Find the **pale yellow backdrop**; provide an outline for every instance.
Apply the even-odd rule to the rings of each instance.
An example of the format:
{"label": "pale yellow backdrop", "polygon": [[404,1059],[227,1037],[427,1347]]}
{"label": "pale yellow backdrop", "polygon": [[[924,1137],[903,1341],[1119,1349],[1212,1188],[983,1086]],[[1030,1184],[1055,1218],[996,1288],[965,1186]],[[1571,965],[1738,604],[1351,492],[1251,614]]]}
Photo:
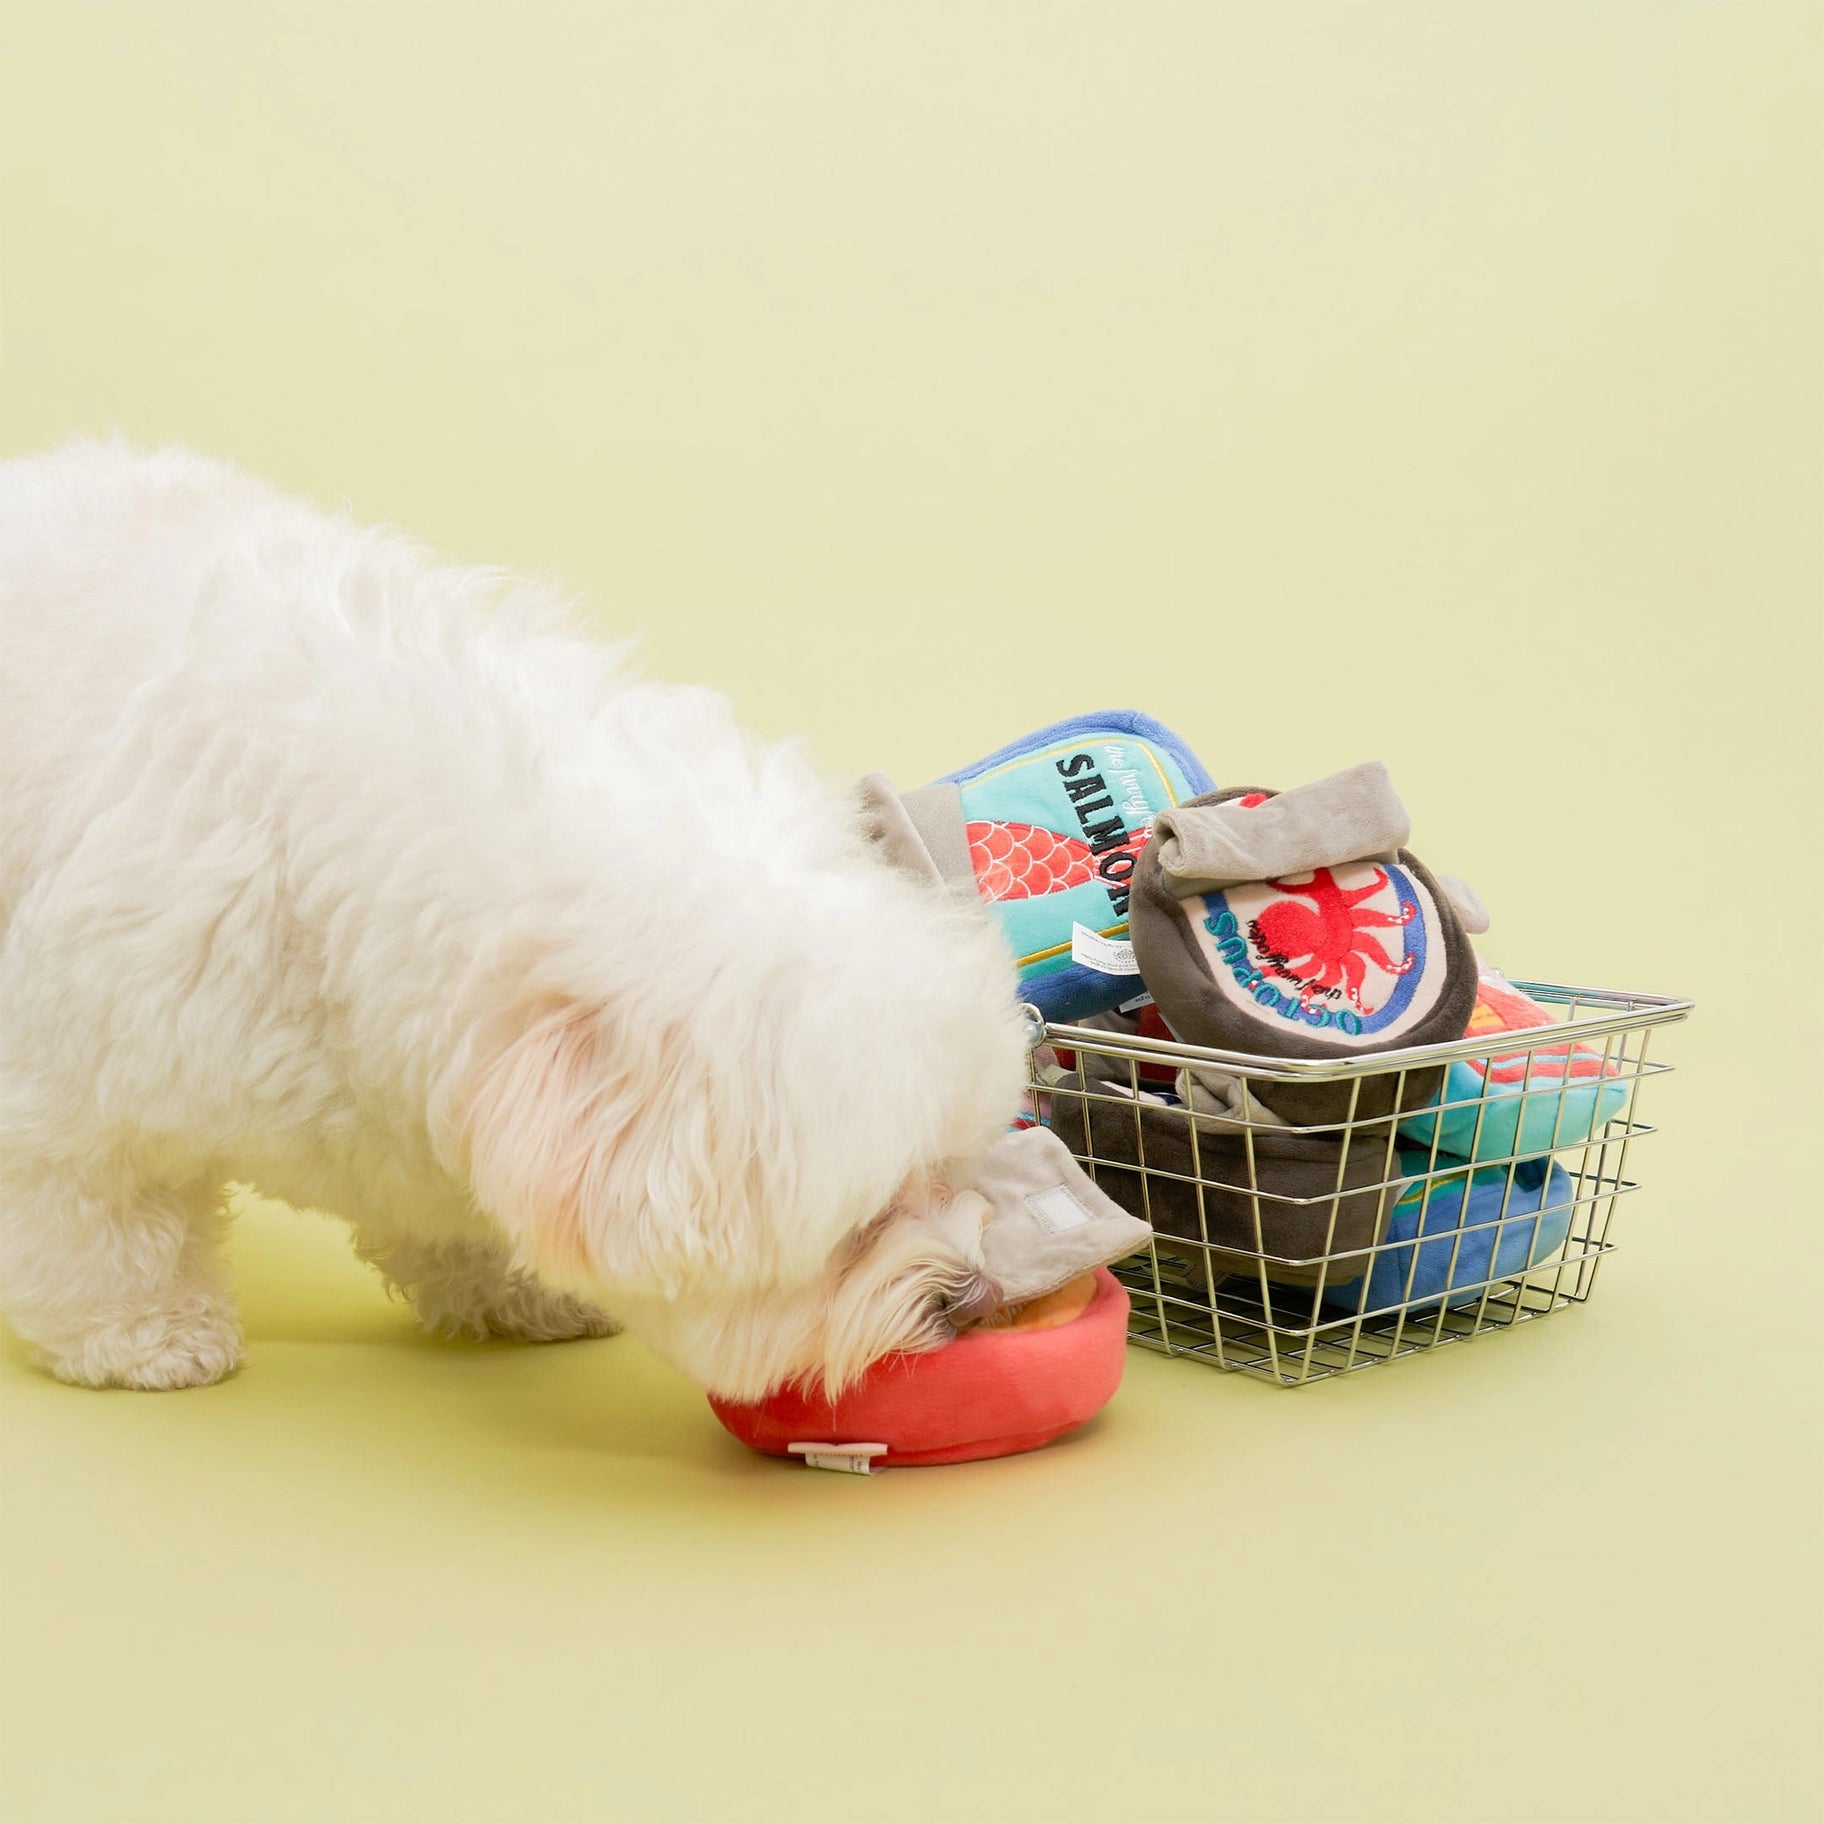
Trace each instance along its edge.
{"label": "pale yellow backdrop", "polygon": [[1476,882],[1497,916],[1489,953],[1521,974],[1695,994],[1613,1259],[1590,1309],[1514,1336],[1291,1395],[1140,1354],[1106,1420],[1075,1443],[1024,1461],[851,1482],[746,1459],[683,1383],[624,1341],[542,1352],[422,1343],[320,1219],[256,1209],[235,1243],[252,1346],[244,1373],[207,1393],[95,1396],[44,1383],[5,1345],[4,1784],[8,1824],[775,1819],[1766,1820],[1817,1817],[1817,1074],[1820,7],[1813,5],[642,5],[6,1],[0,187],[0,453],[103,427],[197,444],[475,557],[563,575],[664,674],[719,684],[760,731],[806,733],[823,763],[918,781],[1049,718],[1108,703],[1141,705],[1190,736],[1220,780],[1286,784],[1381,755],[1415,808],[1420,853]]}

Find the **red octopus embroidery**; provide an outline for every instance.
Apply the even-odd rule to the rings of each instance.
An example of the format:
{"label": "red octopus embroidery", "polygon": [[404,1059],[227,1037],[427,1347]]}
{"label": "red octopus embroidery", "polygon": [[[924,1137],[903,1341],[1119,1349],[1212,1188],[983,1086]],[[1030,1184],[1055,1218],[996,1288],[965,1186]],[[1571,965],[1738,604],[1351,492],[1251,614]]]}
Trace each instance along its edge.
{"label": "red octopus embroidery", "polygon": [[[1080,840],[1024,823],[995,821],[968,823],[966,835],[980,896],[990,902],[1037,897],[1091,883],[1101,877],[1097,863],[1115,854],[1136,855],[1148,838],[1145,829],[1126,838],[1120,845],[1097,852]],[[1125,885],[1125,876],[1108,884]]]}
{"label": "red octopus embroidery", "polygon": [[1378,928],[1402,928],[1413,920],[1417,908],[1403,903],[1398,917],[1365,908],[1362,904],[1390,884],[1386,870],[1377,867],[1372,883],[1353,891],[1338,886],[1330,869],[1319,867],[1309,882],[1267,881],[1267,885],[1283,893],[1313,900],[1312,907],[1287,898],[1268,903],[1254,920],[1251,932],[1257,947],[1300,980],[1300,1002],[1306,1006],[1320,989],[1342,988],[1351,1004],[1362,1013],[1361,989],[1368,966],[1397,978],[1409,972],[1416,961],[1410,954],[1395,963],[1369,933]]}

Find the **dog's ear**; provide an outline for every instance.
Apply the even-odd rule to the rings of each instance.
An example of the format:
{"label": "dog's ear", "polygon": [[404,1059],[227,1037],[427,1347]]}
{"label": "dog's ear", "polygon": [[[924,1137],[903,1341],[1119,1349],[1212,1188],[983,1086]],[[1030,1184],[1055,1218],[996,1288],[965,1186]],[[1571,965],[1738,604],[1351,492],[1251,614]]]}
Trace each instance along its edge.
{"label": "dog's ear", "polygon": [[536,1005],[490,1041],[482,1041],[437,1126],[446,1162],[466,1173],[477,1201],[507,1229],[528,1264],[552,1282],[589,1285],[613,1280],[668,1296],[705,1267],[726,1273],[731,1258],[764,1256],[764,1242],[748,1232],[755,1202],[766,1195],[767,1147],[755,1139],[755,1111],[739,1088],[708,1081],[687,1033],[622,1025],[607,1010],[563,998]]}
{"label": "dog's ear", "polygon": [[593,1009],[555,999],[480,1039],[445,1121],[444,1148],[467,1174],[476,1200],[506,1226],[523,1252],[548,1267],[584,1268],[588,1255],[584,1209],[591,1179],[597,1172],[593,1068],[598,1049]]}

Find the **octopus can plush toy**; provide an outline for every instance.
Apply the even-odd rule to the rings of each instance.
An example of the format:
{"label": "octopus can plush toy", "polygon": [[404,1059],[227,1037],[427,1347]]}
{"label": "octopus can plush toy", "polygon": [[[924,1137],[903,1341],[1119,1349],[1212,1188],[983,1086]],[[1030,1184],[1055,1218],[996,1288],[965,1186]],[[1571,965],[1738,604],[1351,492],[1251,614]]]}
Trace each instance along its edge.
{"label": "octopus can plush toy", "polygon": [[[1135,953],[1147,988],[1174,1034],[1188,1043],[1258,1056],[1337,1060],[1464,1037],[1475,1002],[1478,970],[1456,883],[1449,892],[1405,847],[1411,824],[1383,765],[1371,762],[1285,793],[1237,787],[1161,811],[1137,865],[1130,917]],[[1258,1098],[1287,1122],[1310,1125],[1391,1113],[1394,1076],[1360,1082],[1258,1086]],[[1409,1073],[1401,1100],[1408,1107],[1436,1093],[1440,1073]]]}

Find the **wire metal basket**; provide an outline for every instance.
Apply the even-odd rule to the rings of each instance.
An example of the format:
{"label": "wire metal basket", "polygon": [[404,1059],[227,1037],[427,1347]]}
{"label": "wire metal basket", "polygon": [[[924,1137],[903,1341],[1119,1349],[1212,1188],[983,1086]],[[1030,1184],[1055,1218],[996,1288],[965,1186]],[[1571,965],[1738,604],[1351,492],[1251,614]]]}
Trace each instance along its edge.
{"label": "wire metal basket", "polygon": [[[1687,1017],[1688,1000],[1520,981],[1512,984],[1558,1016],[1551,1025],[1331,1062],[1256,1057],[1153,1039],[1099,1025],[1033,1025],[1032,1103],[1107,1193],[1154,1225],[1154,1241],[1114,1269],[1133,1299],[1129,1341],[1286,1385],[1299,1385],[1500,1330],[1588,1301],[1607,1252],[1616,1202],[1637,1184],[1626,1175],[1634,1142],[1652,1131],[1637,1114],[1642,1082],[1671,1067],[1648,1057],[1653,1029]],[[1268,1104],[1298,1110],[1296,1124]]]}

